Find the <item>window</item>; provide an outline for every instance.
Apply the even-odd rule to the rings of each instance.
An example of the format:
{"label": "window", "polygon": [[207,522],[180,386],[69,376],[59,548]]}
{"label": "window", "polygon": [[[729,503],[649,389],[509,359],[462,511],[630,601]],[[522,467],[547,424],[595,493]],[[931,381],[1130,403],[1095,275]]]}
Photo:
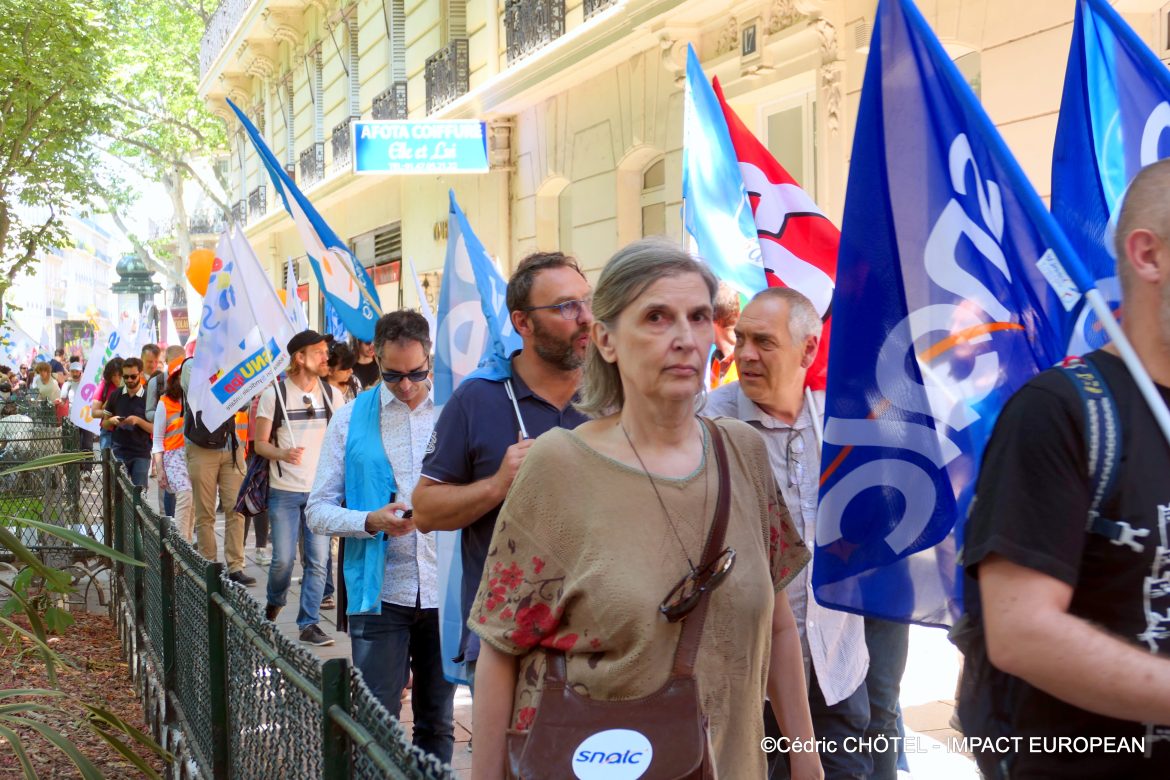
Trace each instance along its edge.
{"label": "window", "polygon": [[961,75],[971,88],[977,98],[981,98],[981,52],[974,51],[955,58],[954,62]]}
{"label": "window", "polygon": [[815,151],[815,106],[814,93],[809,91],[763,107],[761,112],[768,150],[801,187],[812,197],[816,197]]}
{"label": "window", "polygon": [[640,201],[641,211],[641,233],[642,237],[664,235],[666,231],[665,212],[665,160],[660,158],[645,169],[642,175],[641,197]]}

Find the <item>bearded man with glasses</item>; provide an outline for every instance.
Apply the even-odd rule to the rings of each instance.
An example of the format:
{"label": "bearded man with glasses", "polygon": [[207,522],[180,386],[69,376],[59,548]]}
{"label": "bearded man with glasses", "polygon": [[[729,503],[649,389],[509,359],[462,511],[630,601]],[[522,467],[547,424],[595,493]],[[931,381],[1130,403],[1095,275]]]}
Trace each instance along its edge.
{"label": "bearded man with glasses", "polygon": [[328,349],[326,337],[312,330],[305,330],[295,335],[287,344],[290,361],[287,371],[288,379],[268,387],[262,394],[257,408],[255,428],[255,453],[269,461],[269,517],[273,554],[268,578],[266,618],[274,620],[286,601],[297,549],[302,536],[304,569],[297,620],[300,642],[316,646],[332,645],[335,641],[319,628],[319,614],[324,592],[330,551],[329,538],[312,532],[306,524],[306,506],[317,469],[328,422],[335,404],[332,388],[322,378],[328,374]]}
{"label": "bearded man with glasses", "polygon": [[135,486],[147,487],[152,443],[153,424],[146,419],[143,363],[140,359],[132,357],[124,361],[122,371],[123,385],[111,394],[104,408],[113,414],[103,420],[102,427],[113,432],[113,454],[126,468]]}
{"label": "bearded man with glasses", "polygon": [[383,315],[376,324],[374,347],[383,383],[338,410],[330,424],[307,508],[308,524],[313,533],[343,537],[344,561],[341,574],[345,587],[352,658],[373,692],[395,718],[400,714],[402,691],[413,669],[412,699],[414,744],[445,762],[451,761],[454,742],[453,699],[455,686],[444,680],[440,647],[438,573],[434,536],[417,533],[410,515],[412,496],[434,426],[435,406],[430,396],[431,342],[427,320],[415,311],[398,311]]}
{"label": "bearded man with glasses", "polygon": [[[498,373],[464,380],[444,406],[422,466],[422,475],[413,495],[416,525],[421,532],[464,529],[461,538],[462,583],[461,604],[464,624],[474,601],[499,510],[535,438],[553,428],[574,428],[588,418],[573,407],[579,386],[592,322],[590,285],[574,259],[556,251],[529,255],[521,261],[507,284],[506,301],[512,324],[524,344]],[[480,645],[477,637],[464,626],[457,659],[466,664],[472,687]]]}
{"label": "bearded man with glasses", "polygon": [[[813,416],[822,412],[807,405],[804,390],[806,374],[818,350],[822,323],[812,303],[798,291],[775,286],[757,294],[743,310],[735,326],[734,356],[740,380],[713,391],[702,414],[711,417],[725,416],[742,420],[757,430],[764,439],[775,479],[803,538],[814,539],[821,462],[813,428]],[[821,607],[813,597],[810,566],[803,569],[786,588],[800,638],[815,736],[837,747],[820,752],[826,778],[868,778],[872,770],[872,758],[866,751],[848,750],[847,737],[862,738],[870,721],[870,705],[865,681],[869,665],[864,620],[860,616]],[[789,778],[787,757],[777,751],[769,754],[769,778]],[[765,724],[768,735],[781,736],[770,709],[765,709]],[[823,406],[823,392],[813,395]]]}

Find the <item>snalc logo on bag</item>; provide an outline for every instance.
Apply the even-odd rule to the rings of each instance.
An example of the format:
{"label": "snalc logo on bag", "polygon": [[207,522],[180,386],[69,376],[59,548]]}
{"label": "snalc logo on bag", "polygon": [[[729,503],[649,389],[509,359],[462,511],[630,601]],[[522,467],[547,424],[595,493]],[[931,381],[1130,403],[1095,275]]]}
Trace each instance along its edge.
{"label": "snalc logo on bag", "polygon": [[636,731],[625,729],[612,729],[593,734],[580,743],[574,752],[572,762],[574,774],[578,780],[637,780],[648,770],[653,756],[652,745],[644,735]]}

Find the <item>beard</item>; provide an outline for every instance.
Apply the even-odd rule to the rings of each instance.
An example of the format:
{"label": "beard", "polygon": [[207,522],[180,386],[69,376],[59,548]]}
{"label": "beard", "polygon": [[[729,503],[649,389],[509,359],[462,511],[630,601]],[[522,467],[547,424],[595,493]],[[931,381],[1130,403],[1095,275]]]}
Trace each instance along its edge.
{"label": "beard", "polygon": [[579,330],[566,339],[559,338],[534,320],[533,325],[534,349],[537,355],[544,361],[562,371],[573,371],[579,369],[584,365],[585,359],[584,355],[579,355],[574,346],[574,341],[588,329]]}

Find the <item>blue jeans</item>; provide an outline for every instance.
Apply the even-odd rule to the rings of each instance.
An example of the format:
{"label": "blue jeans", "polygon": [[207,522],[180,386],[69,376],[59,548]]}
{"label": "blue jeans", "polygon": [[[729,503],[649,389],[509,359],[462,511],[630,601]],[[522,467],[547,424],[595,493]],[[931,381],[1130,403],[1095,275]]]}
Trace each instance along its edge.
{"label": "blue jeans", "polygon": [[[854,693],[845,699],[831,706],[826,703],[814,669],[810,665],[808,697],[815,738],[837,745],[834,753],[823,749],[820,756],[826,780],[868,780],[872,771],[872,758],[867,752],[847,749],[853,742],[845,743],[846,738],[860,739],[865,734],[870,715],[870,707],[866,686],[863,682]],[[768,754],[768,780],[786,780],[791,776],[785,754],[775,751]],[[772,712],[770,703],[765,703],[765,735],[777,738],[782,735]]]}
{"label": "blue jeans", "polygon": [[284,607],[290,585],[299,540],[303,537],[303,576],[301,587],[300,607],[296,623],[300,629],[319,623],[319,612],[325,580],[325,568],[329,550],[329,537],[312,533],[306,525],[305,510],[309,493],[270,489],[268,510],[272,547],[272,558],[267,586],[267,604]]}
{"label": "blue jeans", "polygon": [[99,449],[103,450],[112,448],[112,431],[101,429],[99,437]]}
{"label": "blue jeans", "polygon": [[162,500],[163,514],[173,517],[175,513],[176,505],[177,501],[175,493],[166,490],[162,490]]}
{"label": "blue jeans", "polygon": [[[909,628],[906,624],[865,617],[865,638],[871,661],[866,679],[870,710],[869,724],[865,737],[872,739],[882,734],[887,738],[904,737],[904,729],[899,701],[901,680],[905,670],[908,652]],[[882,753],[871,752],[873,759],[873,779],[878,780],[896,780],[898,769],[910,771],[904,752],[899,749]]]}
{"label": "blue jeans", "polygon": [[401,709],[401,693],[407,682],[409,674],[413,669],[412,705],[414,717],[413,743],[446,763],[451,761],[454,741],[453,702],[455,687],[443,677],[439,632],[438,610],[399,606],[383,602],[380,615],[364,614],[348,616],[353,663],[361,672],[369,688],[395,718],[399,717]]}
{"label": "blue jeans", "polygon": [[146,487],[148,483],[150,463],[150,459],[147,457],[143,458],[137,457],[126,458],[118,457],[117,460],[124,465],[131,479],[133,485],[137,486]]}

